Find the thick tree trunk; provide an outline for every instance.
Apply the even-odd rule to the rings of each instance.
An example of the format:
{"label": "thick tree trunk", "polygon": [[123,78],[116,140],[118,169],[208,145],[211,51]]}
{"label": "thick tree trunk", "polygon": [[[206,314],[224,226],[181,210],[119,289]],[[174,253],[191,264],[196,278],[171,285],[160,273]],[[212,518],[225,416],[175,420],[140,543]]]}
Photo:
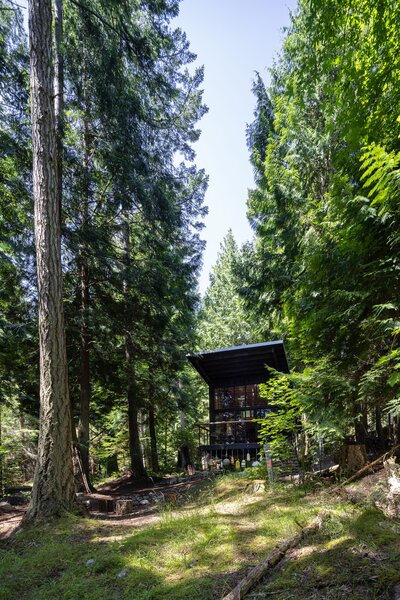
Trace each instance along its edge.
{"label": "thick tree trunk", "polygon": [[138,478],[146,476],[139,436],[138,411],[135,376],[134,356],[134,352],[131,335],[131,328],[128,322],[129,290],[129,271],[131,259],[130,234],[129,222],[124,223],[124,248],[126,268],[127,274],[124,281],[124,291],[127,305],[126,316],[125,348],[127,387],[128,415],[129,441],[130,458],[132,474]]}
{"label": "thick tree trunk", "polygon": [[357,471],[367,464],[368,460],[365,445],[363,444],[348,444],[341,447],[340,454],[339,463],[341,471],[347,473],[353,473]]}
{"label": "thick tree trunk", "polygon": [[32,519],[57,515],[73,507],[75,498],[72,461],[71,420],[68,387],[62,287],[60,216],[58,199],[57,150],[51,51],[52,45],[52,21],[51,0],[29,0],[30,69],[33,163],[33,187],[35,203],[35,230],[38,290],[39,339],[40,349],[40,421],[37,464],[34,478],[31,503],[27,518]]}
{"label": "thick tree trunk", "polygon": [[153,407],[151,407],[148,412],[149,425],[149,429],[151,452],[151,467],[153,472],[158,473],[160,469],[159,464],[158,454],[157,441],[155,425],[155,416]]}

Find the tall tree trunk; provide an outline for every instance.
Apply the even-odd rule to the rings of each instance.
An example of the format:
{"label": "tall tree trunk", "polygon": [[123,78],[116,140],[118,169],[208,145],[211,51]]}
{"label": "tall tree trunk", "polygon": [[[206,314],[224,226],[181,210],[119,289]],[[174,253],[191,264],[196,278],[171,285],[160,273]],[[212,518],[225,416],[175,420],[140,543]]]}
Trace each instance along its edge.
{"label": "tall tree trunk", "polygon": [[0,497],[4,496],[4,479],[3,458],[3,453],[1,452],[2,438],[2,407],[0,403]]}
{"label": "tall tree trunk", "polygon": [[37,462],[33,485],[32,498],[27,518],[32,519],[47,517],[72,509],[75,501],[72,459],[71,424],[64,322],[62,285],[60,215],[58,199],[57,150],[52,61],[52,17],[51,0],[29,0],[30,75],[33,161],[33,188],[35,204],[35,214],[34,218],[38,287],[39,342],[40,348],[40,418]]}
{"label": "tall tree trunk", "polygon": [[95,488],[90,484],[90,480],[86,476],[83,466],[82,454],[80,446],[78,442],[76,429],[74,424],[72,420],[72,433],[73,455],[73,469],[74,475],[75,491],[78,492],[90,493],[95,491]]}
{"label": "tall tree trunk", "polygon": [[89,356],[90,338],[87,317],[89,306],[89,272],[86,259],[84,259],[81,265],[81,319],[80,346],[80,406],[78,428],[78,442],[84,471],[88,480],[90,479],[89,455],[89,412],[91,391],[90,380],[90,365]]}
{"label": "tall tree trunk", "polygon": [[135,478],[140,478],[146,476],[141,446],[139,437],[138,414],[135,389],[135,383],[129,383],[127,395],[128,399],[128,412],[129,434],[129,442],[131,465],[132,472]]}
{"label": "tall tree trunk", "polygon": [[159,466],[158,452],[157,445],[157,441],[155,425],[155,416],[153,407],[150,407],[148,412],[149,426],[150,443],[151,449],[151,465],[153,472],[158,473],[160,469]]}
{"label": "tall tree trunk", "polygon": [[[84,188],[82,202],[82,221],[83,249],[80,258],[80,289],[81,315],[80,346],[80,405],[78,429],[78,440],[83,467],[87,480],[90,481],[89,451],[89,413],[91,392],[90,377],[90,360],[89,356],[90,346],[89,316],[90,300],[90,296],[89,292],[90,286],[89,257],[87,238],[87,228],[89,224],[90,185],[89,174],[90,148],[89,130],[86,113],[84,119],[84,167],[85,175]],[[85,113],[87,109],[86,94],[86,85],[84,82],[85,106]]]}
{"label": "tall tree trunk", "polygon": [[381,408],[377,405],[375,408],[375,417],[376,431],[379,449],[382,451],[385,449],[385,441],[383,433],[382,420]]}
{"label": "tall tree trunk", "polygon": [[366,422],[366,412],[365,408],[363,404],[355,407],[360,410],[361,414],[357,417],[354,424],[355,430],[355,439],[358,444],[365,444],[366,442],[367,432],[365,424]]}
{"label": "tall tree trunk", "polygon": [[129,274],[131,259],[130,229],[128,220],[124,224],[124,249],[126,269],[126,276],[124,282],[124,292],[126,300],[126,318],[125,349],[127,384],[128,417],[130,458],[132,474],[138,478],[146,476],[139,436],[138,413],[135,373],[134,356],[134,350],[131,335],[131,329],[129,321]]}
{"label": "tall tree trunk", "polygon": [[55,66],[54,89],[54,102],[56,125],[57,151],[57,161],[58,179],[57,192],[59,205],[60,219],[60,223],[62,223],[62,197],[63,175],[63,148],[64,126],[64,66],[62,50],[63,28],[63,11],[62,0],[54,0],[54,7],[55,25],[54,29],[55,35]]}
{"label": "tall tree trunk", "polygon": [[[54,103],[56,126],[57,154],[57,190],[60,224],[62,224],[62,200],[63,178],[63,149],[64,127],[64,65],[62,45],[63,39],[63,7],[62,0],[54,0],[54,39],[55,43],[54,72]],[[85,478],[86,473],[82,473],[82,468],[84,468],[84,452],[78,448],[74,422],[72,417],[71,425],[72,429],[73,459],[74,476],[76,491],[89,491],[88,476]],[[71,411],[73,414],[73,408],[71,402]]]}

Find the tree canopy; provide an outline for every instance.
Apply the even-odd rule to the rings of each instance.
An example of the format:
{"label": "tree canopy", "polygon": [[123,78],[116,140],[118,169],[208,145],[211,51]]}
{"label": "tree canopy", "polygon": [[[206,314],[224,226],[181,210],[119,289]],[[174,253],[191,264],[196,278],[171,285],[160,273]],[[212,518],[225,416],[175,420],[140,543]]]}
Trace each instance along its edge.
{"label": "tree canopy", "polygon": [[398,287],[398,213],[395,199],[398,193],[399,111],[398,85],[399,71],[398,39],[395,23],[399,21],[399,8],[395,2],[385,1],[378,4],[365,0],[348,3],[301,0],[284,41],[282,52],[271,71],[271,83],[268,92],[257,74],[253,89],[256,96],[255,120],[248,130],[249,149],[256,176],[256,188],[249,193],[248,214],[255,232],[255,238],[244,269],[242,292],[248,310],[268,315],[272,326],[287,340],[293,368],[299,372],[315,372],[316,382],[321,381],[321,366],[330,373],[334,372],[350,386],[346,395],[336,405],[334,389],[324,397],[348,418],[343,424],[342,435],[349,434],[354,424],[358,440],[364,440],[369,429],[376,430],[380,439],[393,433],[382,433],[382,410],[386,424],[397,405]]}

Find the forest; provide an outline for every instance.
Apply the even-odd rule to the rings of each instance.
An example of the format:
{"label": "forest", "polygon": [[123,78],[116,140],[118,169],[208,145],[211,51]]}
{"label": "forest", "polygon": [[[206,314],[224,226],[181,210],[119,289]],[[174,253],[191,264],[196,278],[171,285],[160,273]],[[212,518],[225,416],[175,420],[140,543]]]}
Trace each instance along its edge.
{"label": "forest", "polygon": [[[28,0],[28,12],[14,0],[0,0],[0,521],[15,494],[23,500],[17,516],[19,538],[12,531],[0,551],[0,599],[28,598],[225,599],[256,598],[400,598],[399,558],[400,468],[393,457],[400,447],[400,4],[395,0],[299,0],[267,78],[253,73],[254,115],[243,134],[255,180],[246,200],[253,238],[240,246],[232,229],[226,232],[204,296],[199,293],[208,175],[196,165],[195,143],[201,135],[201,119],[209,109],[203,101],[203,73],[184,31],[174,25],[181,0]],[[260,443],[268,445],[273,461],[296,456],[300,470],[297,479],[276,471],[271,481],[262,453],[257,467],[236,473],[196,475],[202,467],[194,425],[208,419],[208,389],[187,361],[187,354],[283,339],[291,372],[268,371],[259,392],[274,409],[258,421]],[[317,554],[303,546],[298,559],[285,557],[281,568],[250,595],[241,582],[248,568],[267,556],[282,539],[327,509],[329,525],[318,523]],[[141,494],[151,483],[155,496],[140,495],[137,530],[124,531],[125,522],[91,520],[80,500],[113,491],[124,503],[123,485]],[[352,473],[343,448],[361,448],[362,460],[354,471],[379,458],[382,479],[367,469],[368,482],[345,494],[343,483]],[[322,449],[339,471],[315,474]],[[146,508],[160,493],[164,501],[147,518]],[[183,448],[191,457],[192,478],[182,463]],[[161,491],[168,478],[172,483],[171,493]],[[377,485],[373,500],[365,489]]]}

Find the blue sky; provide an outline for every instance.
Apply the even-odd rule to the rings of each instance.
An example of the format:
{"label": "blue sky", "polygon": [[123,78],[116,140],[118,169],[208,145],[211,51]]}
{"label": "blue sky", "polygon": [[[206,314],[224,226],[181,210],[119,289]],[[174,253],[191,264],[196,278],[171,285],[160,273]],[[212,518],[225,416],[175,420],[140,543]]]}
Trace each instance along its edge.
{"label": "blue sky", "polygon": [[289,25],[289,11],[295,9],[297,0],[182,0],[180,14],[174,23],[186,32],[193,52],[198,55],[197,64],[205,66],[204,99],[210,110],[200,123],[202,134],[200,140],[194,145],[197,155],[196,164],[206,170],[210,179],[206,200],[209,210],[202,236],[207,242],[199,285],[202,293],[206,290],[210,271],[217,258],[220,245],[229,228],[233,230],[236,241],[240,244],[251,238],[252,233],[246,218],[247,189],[253,186],[252,168],[249,162],[245,136],[246,123],[253,121],[254,99],[251,89],[254,72],[258,70],[267,83],[269,79],[268,71],[281,47],[283,37],[282,28]]}

